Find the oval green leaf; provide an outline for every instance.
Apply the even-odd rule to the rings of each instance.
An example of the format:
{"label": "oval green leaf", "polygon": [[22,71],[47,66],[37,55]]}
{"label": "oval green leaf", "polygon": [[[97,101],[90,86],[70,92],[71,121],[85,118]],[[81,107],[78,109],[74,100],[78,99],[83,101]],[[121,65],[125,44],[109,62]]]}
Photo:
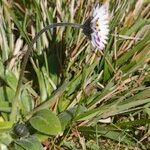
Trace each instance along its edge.
{"label": "oval green leaf", "polygon": [[38,138],[36,138],[32,136],[31,137],[25,138],[21,138],[20,140],[16,140],[15,143],[15,149],[18,150],[18,149],[23,150],[21,149],[28,150],[44,150],[41,144],[37,139]]}
{"label": "oval green leaf", "polygon": [[6,121],[4,122],[0,122],[0,133],[8,131],[12,128],[13,124],[13,122]]}
{"label": "oval green leaf", "polygon": [[51,111],[47,109],[45,109],[38,111],[30,120],[30,125],[31,123],[32,127],[41,132],[48,135],[55,135],[59,134],[62,130],[61,129],[61,124],[58,117],[52,112]]}

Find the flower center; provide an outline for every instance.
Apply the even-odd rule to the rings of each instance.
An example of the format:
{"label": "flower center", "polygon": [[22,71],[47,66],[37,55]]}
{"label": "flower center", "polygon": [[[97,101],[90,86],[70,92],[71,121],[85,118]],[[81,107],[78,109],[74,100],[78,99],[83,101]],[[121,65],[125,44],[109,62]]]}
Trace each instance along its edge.
{"label": "flower center", "polygon": [[91,33],[93,33],[93,31],[91,27],[91,18],[88,18],[83,25],[83,31],[86,36],[90,39],[91,39]]}

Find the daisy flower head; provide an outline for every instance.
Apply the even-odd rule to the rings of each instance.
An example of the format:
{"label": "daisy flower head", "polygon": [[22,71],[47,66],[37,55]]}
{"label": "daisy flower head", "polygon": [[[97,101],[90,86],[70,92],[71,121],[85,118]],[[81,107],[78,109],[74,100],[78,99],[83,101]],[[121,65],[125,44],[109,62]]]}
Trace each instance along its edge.
{"label": "daisy flower head", "polygon": [[107,44],[107,42],[109,31],[109,15],[108,10],[106,6],[107,5],[103,5],[99,6],[99,3],[93,10],[91,17],[88,18],[83,25],[83,31],[86,36],[90,39],[93,46],[93,47],[97,48],[96,47],[100,49],[101,50],[103,50],[104,49],[106,44]]}

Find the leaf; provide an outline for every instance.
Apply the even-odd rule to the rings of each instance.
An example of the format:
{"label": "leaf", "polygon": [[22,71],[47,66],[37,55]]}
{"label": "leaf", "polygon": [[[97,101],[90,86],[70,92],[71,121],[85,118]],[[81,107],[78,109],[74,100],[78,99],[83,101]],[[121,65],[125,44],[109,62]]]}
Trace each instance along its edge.
{"label": "leaf", "polygon": [[21,140],[16,140],[15,143],[15,149],[18,150],[18,149],[21,150],[43,150],[43,148],[41,144],[35,137],[31,136],[32,137],[24,138],[19,139]]}
{"label": "leaf", "polygon": [[88,149],[93,150],[99,150],[100,148],[96,143],[95,141],[91,140],[89,141],[87,141],[86,145]]}
{"label": "leaf", "polygon": [[11,133],[5,132],[1,133],[0,134],[0,143],[7,145],[9,145],[13,140],[10,134]]}
{"label": "leaf", "polygon": [[7,104],[3,105],[1,104],[0,106],[9,106],[9,102],[11,102],[14,97],[14,93],[15,94],[13,89],[7,86],[3,86],[5,87],[0,87],[0,100],[1,102],[5,102]]}
{"label": "leaf", "polygon": [[70,126],[72,119],[76,116],[74,115],[79,115],[79,114],[84,112],[86,109],[84,106],[81,106],[77,107],[71,108],[60,113],[58,116],[60,120],[62,128],[62,130],[64,130],[69,126]]}
{"label": "leaf", "polygon": [[148,44],[150,41],[149,42],[150,36],[150,34],[147,34],[143,40],[139,42],[131,49],[130,49],[123,55],[119,58],[117,60],[117,65],[120,66],[127,62],[134,54],[135,56],[135,53],[140,51],[140,50],[144,48],[144,46]]}
{"label": "leaf", "polygon": [[121,122],[116,124],[116,126],[119,126],[121,128],[128,128],[128,129],[133,127],[140,126],[148,124],[150,124],[150,119],[141,119],[139,120],[130,121],[126,122],[128,121],[124,122]]}
{"label": "leaf", "polygon": [[33,109],[33,102],[31,97],[28,91],[27,90],[23,90],[21,96],[21,105],[20,106],[22,110],[22,114],[24,114],[28,112],[30,112],[31,109]]}
{"label": "leaf", "polygon": [[104,63],[104,72],[103,79],[105,83],[111,76],[109,69],[109,67],[106,61]]}
{"label": "leaf", "polygon": [[138,19],[135,23],[129,30],[129,27],[126,33],[123,33],[128,36],[135,32],[136,32],[142,27],[145,25],[147,20],[145,19],[139,18],[141,19]]}
{"label": "leaf", "polygon": [[15,91],[17,86],[18,81],[15,74],[13,72],[6,70],[5,75],[6,80],[5,80],[10,87]]}
{"label": "leaf", "polygon": [[9,3],[5,3],[5,7],[7,11],[11,16],[13,20],[20,32],[20,33],[22,36],[26,41],[27,42],[29,43],[30,40],[29,39],[28,34],[24,31],[22,26],[16,15],[14,10],[12,9],[10,9],[10,8],[8,4]]}
{"label": "leaf", "polygon": [[0,132],[4,132],[10,130],[11,126],[12,128],[13,123],[8,121],[4,121],[6,122],[0,122]]}
{"label": "leaf", "polygon": [[128,144],[133,144],[134,142],[132,138],[127,135],[128,134],[123,131],[118,131],[110,129],[106,127],[105,128],[103,127],[97,126],[99,127],[94,127],[90,126],[88,127],[82,126],[84,127],[80,127],[79,130],[81,132],[86,136],[91,137],[89,136],[93,137],[93,135],[97,134],[98,137],[103,136],[101,137],[105,137],[111,139],[115,141],[122,142]]}
{"label": "leaf", "polygon": [[67,129],[65,128],[68,127],[69,123],[70,124],[74,114],[73,113],[72,108],[71,110],[67,110],[59,114],[59,118],[61,123],[62,129],[63,130]]}
{"label": "leaf", "polygon": [[45,85],[44,77],[40,69],[38,69],[34,62],[33,63],[33,59],[32,61],[33,67],[37,75],[39,87],[40,92],[40,96],[41,102],[45,101],[47,97],[47,93]]}
{"label": "leaf", "polygon": [[95,117],[95,116],[99,115],[99,116],[103,114],[104,112],[108,110],[108,107],[100,107],[102,108],[97,108],[90,110],[88,110],[78,115],[75,119],[75,120],[79,121],[83,121],[88,120]]}
{"label": "leaf", "polygon": [[15,150],[26,150],[20,146],[16,144],[15,145]]}
{"label": "leaf", "polygon": [[2,67],[0,70],[0,78],[6,83],[7,83],[8,86],[12,89],[13,93],[12,95],[14,95],[14,91],[16,90],[17,84],[18,82],[15,74],[12,72],[8,70],[5,70],[5,73],[3,69],[4,69],[0,61],[0,67]]}
{"label": "leaf", "polygon": [[0,61],[0,77],[3,78],[4,76],[4,66],[1,60]]}
{"label": "leaf", "polygon": [[75,142],[66,141],[64,140],[62,144],[64,146],[69,150],[78,150],[76,147],[76,146]]}
{"label": "leaf", "polygon": [[49,136],[41,133],[39,132],[38,132],[33,135],[41,142],[43,142],[49,138]]}
{"label": "leaf", "polygon": [[47,109],[45,109],[38,111],[30,120],[30,122],[33,127],[34,128],[39,131],[45,134],[52,135],[56,135],[60,133],[61,131],[61,124],[58,118],[54,113]]}

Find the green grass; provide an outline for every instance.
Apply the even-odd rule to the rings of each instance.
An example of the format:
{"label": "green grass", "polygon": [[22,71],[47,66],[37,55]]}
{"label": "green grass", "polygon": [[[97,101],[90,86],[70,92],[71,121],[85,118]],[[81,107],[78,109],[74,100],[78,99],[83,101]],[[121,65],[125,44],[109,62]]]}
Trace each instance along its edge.
{"label": "green grass", "polygon": [[[122,1],[118,0],[113,0],[109,2],[110,14],[110,32],[108,44],[102,54],[97,50],[93,50],[92,46],[90,42],[81,30],[69,27],[52,29],[45,33],[39,38],[34,46],[34,50],[31,55],[28,61],[23,80],[16,107],[17,113],[15,116],[15,123],[10,116],[14,98],[21,69],[22,60],[27,51],[29,42],[43,27],[51,23],[64,22],[82,23],[86,20],[95,4],[89,0],[85,1],[63,0],[49,1],[45,0],[37,1],[24,0],[20,1],[15,0],[11,3],[5,0],[0,1],[0,90],[0,146],[5,145],[8,149],[25,150],[41,150],[43,146],[52,149],[66,149],[75,150],[79,149],[88,150],[109,149],[116,150],[121,149],[134,150],[135,148],[146,150],[150,148],[149,142],[150,138],[150,60],[150,5],[149,1],[126,0]],[[19,126],[22,122],[24,126]]]}

